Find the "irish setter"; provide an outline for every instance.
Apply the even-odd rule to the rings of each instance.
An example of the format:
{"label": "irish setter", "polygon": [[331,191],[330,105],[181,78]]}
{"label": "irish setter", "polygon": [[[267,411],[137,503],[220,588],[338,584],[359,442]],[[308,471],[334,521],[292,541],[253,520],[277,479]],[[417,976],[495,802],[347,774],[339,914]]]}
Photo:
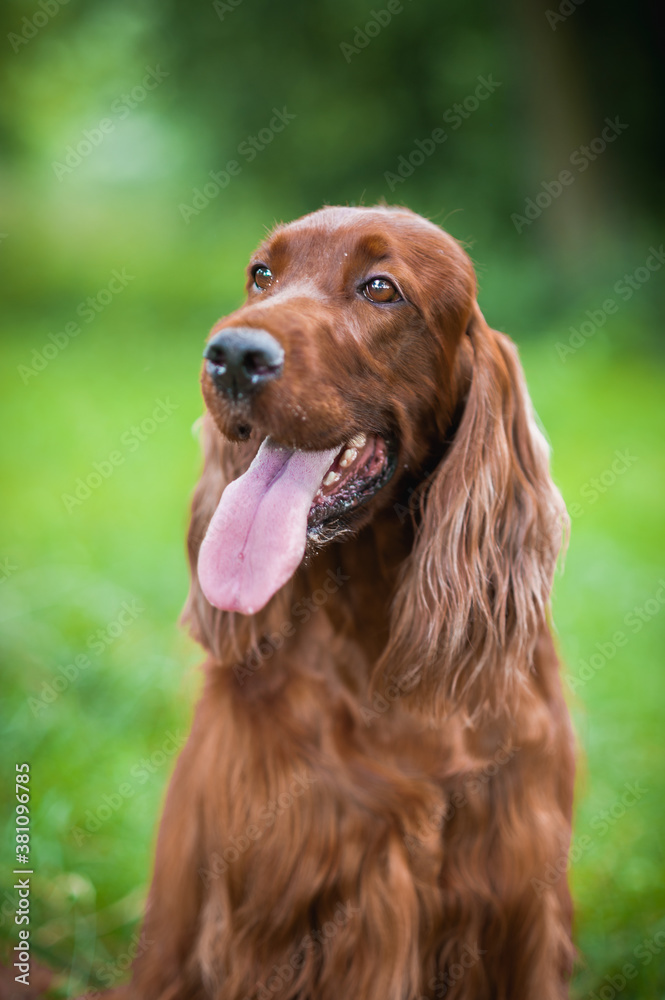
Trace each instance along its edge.
{"label": "irish setter", "polygon": [[143,943],[128,995],[145,1000],[451,1000],[552,1000],[566,996],[572,960],[571,908],[566,876],[573,784],[573,742],[548,621],[548,602],[557,555],[567,528],[565,508],[548,472],[548,446],[537,428],[515,348],[506,336],[489,328],[478,307],[472,263],[453,237],[407,209],[328,207],[273,231],[249,260],[246,303],[214,326],[204,354],[204,471],[194,496],[189,542],[191,590],[184,616],[207,653],[205,685],[188,742],[173,775],[161,825]]}

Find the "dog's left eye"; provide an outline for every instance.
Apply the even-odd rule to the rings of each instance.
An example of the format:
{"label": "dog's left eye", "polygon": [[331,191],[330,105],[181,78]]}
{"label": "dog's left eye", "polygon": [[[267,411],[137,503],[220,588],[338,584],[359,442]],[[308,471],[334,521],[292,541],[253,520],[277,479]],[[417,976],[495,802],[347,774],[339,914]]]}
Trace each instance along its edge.
{"label": "dog's left eye", "polygon": [[393,283],[385,278],[374,278],[365,284],[362,290],[365,297],[371,301],[377,303],[383,303],[399,301],[402,297]]}
{"label": "dog's left eye", "polygon": [[274,275],[268,267],[260,266],[254,270],[254,282],[256,287],[262,290],[268,289],[274,283]]}

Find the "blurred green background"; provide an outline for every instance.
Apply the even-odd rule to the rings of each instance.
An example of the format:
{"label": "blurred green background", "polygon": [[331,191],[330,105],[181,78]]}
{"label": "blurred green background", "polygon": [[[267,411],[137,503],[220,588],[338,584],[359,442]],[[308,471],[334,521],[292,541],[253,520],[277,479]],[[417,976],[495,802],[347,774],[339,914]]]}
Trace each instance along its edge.
{"label": "blurred green background", "polygon": [[[400,202],[432,218],[468,245],[479,275],[481,305],[490,323],[518,341],[535,405],[552,441],[554,473],[573,514],[571,546],[553,601],[581,751],[572,873],[580,955],[573,996],[665,997],[663,698],[663,410],[665,363],[661,333],[664,195],[660,165],[664,103],[655,4],[511,3],[411,0],[274,4],[263,0],[219,0],[193,5],[167,0],[9,0],[0,10],[2,56],[0,261],[2,266],[2,515],[0,519],[0,596],[5,813],[0,929],[5,961],[15,941],[13,765],[29,761],[32,775],[32,946],[35,959],[57,971],[54,996],[118,984],[129,964],[145,894],[160,803],[197,694],[200,653],[175,624],[188,588],[183,543],[189,498],[201,465],[194,424],[202,409],[197,383],[203,339],[215,320],[241,302],[245,259],[269,226],[329,203]],[[287,122],[279,132],[270,127],[276,108]]]}

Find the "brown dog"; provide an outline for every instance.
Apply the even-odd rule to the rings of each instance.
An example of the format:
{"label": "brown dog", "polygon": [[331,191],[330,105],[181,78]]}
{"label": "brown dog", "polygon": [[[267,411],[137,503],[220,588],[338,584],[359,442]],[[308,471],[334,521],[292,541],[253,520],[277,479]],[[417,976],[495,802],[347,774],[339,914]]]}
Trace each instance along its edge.
{"label": "brown dog", "polygon": [[172,781],[161,827],[145,932],[149,945],[137,963],[130,995],[151,1000],[278,998],[282,1000],[409,1000],[438,997],[478,1000],[552,1000],[566,996],[572,953],[565,865],[569,843],[573,776],[573,743],[548,624],[548,602],[555,564],[566,526],[564,505],[549,476],[547,447],[535,425],[517,354],[507,337],[488,328],[476,303],[476,284],[470,260],[450,235],[406,209],[326,208],[271,233],[249,261],[246,304],[213,327],[203,372],[205,469],[194,498],[189,544],[193,580],[185,617],[208,654],[206,687]]}

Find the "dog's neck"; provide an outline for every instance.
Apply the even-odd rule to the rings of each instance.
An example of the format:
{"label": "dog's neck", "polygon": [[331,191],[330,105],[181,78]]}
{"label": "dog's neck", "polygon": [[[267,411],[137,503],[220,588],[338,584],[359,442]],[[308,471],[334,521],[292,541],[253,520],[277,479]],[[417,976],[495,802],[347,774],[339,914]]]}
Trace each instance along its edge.
{"label": "dog's neck", "polygon": [[[413,530],[411,514],[406,504],[394,504],[382,511],[349,543],[334,543],[321,551],[304,572],[307,578],[302,583],[313,595],[325,585],[327,580],[335,580],[339,585],[326,602],[324,610],[336,634],[353,636],[355,642],[359,642],[370,669],[379,658],[387,642],[390,619],[390,609],[400,570],[413,545]],[[395,524],[401,521],[401,531],[395,532]]]}

